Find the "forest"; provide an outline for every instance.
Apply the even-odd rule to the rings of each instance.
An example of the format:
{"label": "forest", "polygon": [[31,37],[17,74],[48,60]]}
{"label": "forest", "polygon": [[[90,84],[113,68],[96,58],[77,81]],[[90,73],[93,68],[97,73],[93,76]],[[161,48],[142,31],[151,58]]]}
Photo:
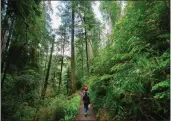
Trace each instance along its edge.
{"label": "forest", "polygon": [[[166,121],[170,120],[170,0],[156,1],[145,0],[137,1],[81,1],[59,1],[54,10],[52,6],[54,1],[30,0],[1,0],[1,120],[6,121],[70,121],[75,119],[79,112],[82,99],[79,93],[86,84],[88,87],[90,99],[95,115],[96,120],[125,121]],[[59,24],[59,28],[54,28],[52,22],[52,13],[55,14],[56,23]],[[99,13],[94,12],[94,7],[98,5]],[[96,15],[101,13],[101,21]]]}

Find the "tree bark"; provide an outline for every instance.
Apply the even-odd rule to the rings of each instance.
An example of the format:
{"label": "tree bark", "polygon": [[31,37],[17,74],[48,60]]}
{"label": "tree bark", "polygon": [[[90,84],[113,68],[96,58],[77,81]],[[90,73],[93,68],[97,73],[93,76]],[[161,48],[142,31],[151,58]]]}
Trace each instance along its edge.
{"label": "tree bark", "polygon": [[10,42],[12,33],[14,21],[14,17],[15,16],[11,17],[11,25],[10,25],[8,38],[6,43],[4,51],[2,53],[2,58],[1,56],[2,59],[1,72],[3,72],[5,61],[7,58],[7,52],[9,51],[7,51],[9,47]]}
{"label": "tree bark", "polygon": [[69,68],[68,66],[67,75],[67,95],[69,95],[70,81],[69,83],[70,77],[69,73],[70,74]]}
{"label": "tree bark", "polygon": [[[87,66],[87,70],[89,73],[89,69],[88,56],[88,52],[87,39],[87,34],[86,25],[85,28],[85,38],[86,50],[86,58],[87,62],[86,60]],[[85,11],[84,13],[84,24],[86,24]]]}
{"label": "tree bark", "polygon": [[[9,16],[7,13],[8,13],[8,8],[6,11],[6,14],[3,16],[5,16],[3,20],[2,20],[1,21],[1,26],[2,24],[1,28],[2,26],[1,33],[1,40],[2,38],[1,45],[1,54],[2,52],[5,48],[5,44],[7,39],[7,32],[9,31],[7,28],[8,24]],[[1,20],[2,18],[1,16]],[[7,30],[8,30],[8,31],[7,31]]]}
{"label": "tree bark", "polygon": [[48,58],[48,49],[47,51],[47,55],[45,61],[45,65],[44,72],[44,76],[46,74],[46,70],[47,64],[48,60],[47,62]]}
{"label": "tree bark", "polygon": [[29,27],[27,23],[25,21],[25,24],[26,28],[25,26],[26,31],[25,29],[26,38],[26,42],[24,43],[28,44],[28,37],[27,33],[28,31],[28,27]]}
{"label": "tree bark", "polygon": [[90,38],[87,40],[89,40],[88,49],[89,62],[89,67],[91,64],[90,62],[93,58],[93,51],[94,53],[93,49],[92,42]]}
{"label": "tree bark", "polygon": [[[64,52],[65,42],[65,34],[64,35],[64,40],[62,46],[61,44],[62,53],[61,66],[60,76],[59,85],[59,94],[60,92],[60,88],[62,81],[62,77],[63,63]],[[65,33],[66,33],[67,32],[63,32]]]}
{"label": "tree bark", "polygon": [[84,71],[83,63],[84,65],[84,51],[83,40],[82,42],[82,78],[84,74],[83,69]]}
{"label": "tree bark", "polygon": [[4,70],[4,74],[1,81],[1,89],[3,89],[3,85],[6,77],[7,71],[9,67],[10,63],[10,60],[8,58],[5,69]]}
{"label": "tree bark", "polygon": [[0,37],[2,37],[1,40],[2,38],[1,43],[1,56],[2,54],[2,53],[5,49],[6,39],[7,41],[7,36],[8,32],[6,31],[5,30],[5,34]]}
{"label": "tree bark", "polygon": [[74,3],[75,4],[74,2],[76,1],[72,1],[72,19],[71,34],[71,76],[72,90],[73,94],[76,90],[76,86],[75,75],[75,61],[74,57],[75,59],[74,54],[74,21],[75,17],[74,19],[75,15],[75,9],[74,11],[75,7]]}
{"label": "tree bark", "polygon": [[54,44],[55,36],[53,36],[52,47],[51,48],[50,59],[49,59],[47,72],[45,80],[44,87],[42,91],[42,95],[41,96],[44,101],[44,99],[45,95],[48,83],[49,74],[51,65],[52,54],[53,52]]}

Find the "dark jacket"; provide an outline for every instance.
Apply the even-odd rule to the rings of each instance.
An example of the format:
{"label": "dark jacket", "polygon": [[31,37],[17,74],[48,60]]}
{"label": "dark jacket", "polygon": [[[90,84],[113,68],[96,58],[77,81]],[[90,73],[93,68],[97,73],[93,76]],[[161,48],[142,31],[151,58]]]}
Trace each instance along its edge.
{"label": "dark jacket", "polygon": [[87,96],[87,92],[83,97],[84,104],[90,104],[90,99],[88,95]]}

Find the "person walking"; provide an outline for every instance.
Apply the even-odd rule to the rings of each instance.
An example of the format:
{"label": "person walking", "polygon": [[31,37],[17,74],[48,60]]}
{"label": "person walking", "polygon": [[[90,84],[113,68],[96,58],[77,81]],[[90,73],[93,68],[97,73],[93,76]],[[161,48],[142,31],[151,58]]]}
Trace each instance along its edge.
{"label": "person walking", "polygon": [[86,90],[83,97],[84,107],[85,117],[87,117],[88,113],[88,107],[90,103],[90,99],[88,95],[88,92]]}

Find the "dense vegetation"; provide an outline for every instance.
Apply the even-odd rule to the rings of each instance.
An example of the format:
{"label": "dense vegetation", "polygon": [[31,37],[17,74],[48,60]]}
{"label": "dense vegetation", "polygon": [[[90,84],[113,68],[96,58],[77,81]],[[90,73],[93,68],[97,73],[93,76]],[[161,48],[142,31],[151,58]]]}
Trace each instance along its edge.
{"label": "dense vegetation", "polygon": [[[101,120],[169,120],[170,108],[169,102],[170,98],[169,81],[170,77],[169,42],[170,35],[169,26],[169,2],[165,1],[149,2],[128,2],[125,9],[125,15],[118,18],[111,17],[112,23],[112,33],[108,39],[107,46],[103,49],[99,49],[99,55],[93,59],[93,64],[92,71],[91,75],[89,79],[89,85],[91,88],[92,97],[94,105],[97,110],[97,117]],[[120,8],[116,7],[116,3],[111,4],[111,2],[102,2],[101,9],[105,12],[110,15],[112,11],[111,8]]]}
{"label": "dense vegetation", "polygon": [[[57,16],[61,18],[61,24],[58,29],[53,29],[51,23],[52,21],[50,16],[53,12],[50,1],[30,0],[23,0],[19,1],[15,0],[2,0],[1,7],[1,94],[2,120],[74,120],[75,116],[77,115],[80,103],[80,96],[75,92],[87,84],[89,88],[90,98],[93,104],[97,119],[98,120],[169,120],[170,110],[170,51],[170,31],[169,27],[170,17],[170,12],[169,1],[127,1],[124,10],[121,2],[115,1],[100,1],[100,10],[103,16],[103,24],[96,17],[92,6],[96,3],[89,1],[60,1],[56,8],[58,11]],[[106,23],[109,27],[108,34],[104,34]],[[65,54],[70,51],[70,55]]]}
{"label": "dense vegetation", "polygon": [[[6,1],[4,0],[1,5],[1,14],[2,18],[1,22],[2,26],[1,34],[2,32],[1,55],[1,84],[2,116],[2,120],[73,120],[78,111],[79,106],[80,102],[80,97],[77,95],[72,97],[68,96],[76,91],[71,92],[70,79],[69,62],[70,58],[62,53],[58,54],[68,45],[68,38],[66,33],[62,24],[57,31],[52,29],[51,22],[50,14],[52,13],[51,2],[42,2],[39,0]],[[62,36],[57,38],[53,34]]]}

